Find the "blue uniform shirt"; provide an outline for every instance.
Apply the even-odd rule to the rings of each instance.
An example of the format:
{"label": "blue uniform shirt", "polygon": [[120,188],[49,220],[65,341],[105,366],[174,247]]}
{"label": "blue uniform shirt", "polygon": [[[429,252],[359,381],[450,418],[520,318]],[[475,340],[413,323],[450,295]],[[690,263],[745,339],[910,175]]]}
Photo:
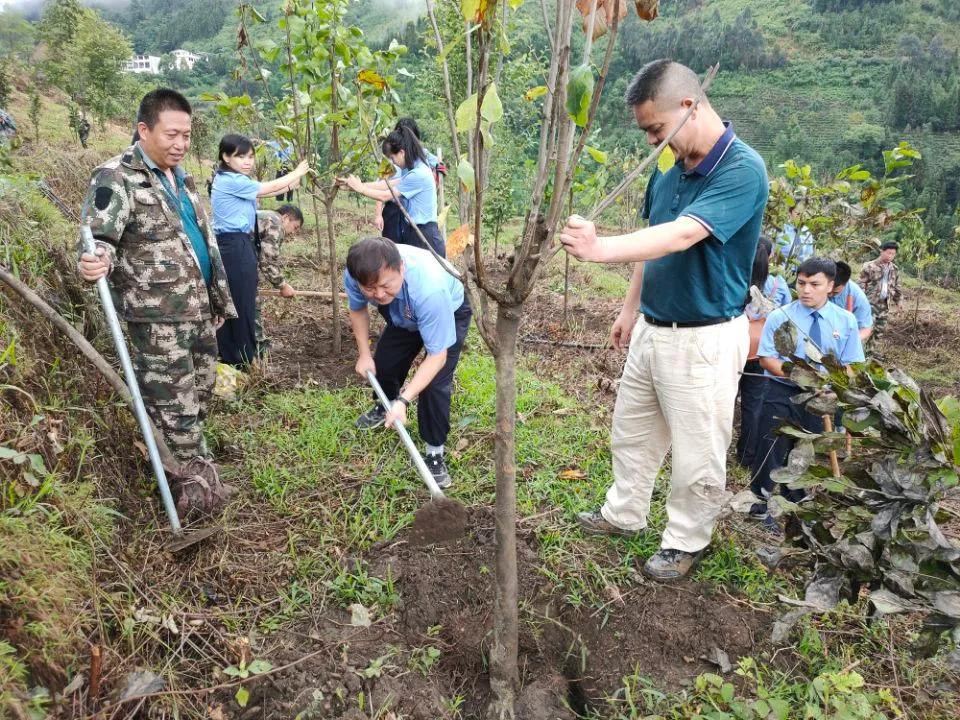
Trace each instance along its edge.
{"label": "blue uniform shirt", "polygon": [[847,282],[843,290],[836,296],[831,298],[831,302],[840,307],[853,313],[860,329],[873,327],[873,315],[871,306],[867,297],[862,289],[852,280]]}
{"label": "blue uniform shirt", "polygon": [[[464,292],[462,282],[448,273],[428,250],[405,245],[398,245],[404,265],[404,277],[400,292],[387,307],[391,323],[407,330],[420,333],[427,353],[436,354],[454,345],[456,341],[454,313],[464,302]],[[343,277],[350,310],[358,311],[373,303],[367,300],[362,293],[358,282],[345,269]]]}
{"label": "blue uniform shirt", "polygon": [[[758,349],[758,357],[770,357],[785,361],[790,359],[779,354],[776,349],[774,339],[774,332],[786,322],[792,320],[798,328],[798,339],[794,354],[797,358],[807,358],[805,353],[807,336],[813,322],[812,314],[816,309],[820,314],[819,325],[821,337],[820,349],[825,354],[832,354],[844,365],[865,361],[864,354],[858,331],[856,318],[850,313],[829,302],[819,309],[809,308],[803,305],[797,300],[770,313],[765,322]],[[766,371],[766,375],[773,375]]]}
{"label": "blue uniform shirt", "polygon": [[262,184],[241,173],[218,171],[213,180],[211,195],[213,214],[213,227],[215,233],[252,233],[256,220],[256,199]]}
{"label": "blue uniform shirt", "polygon": [[695,219],[710,232],[709,236],[684,251],[644,263],[641,312],[661,321],[690,322],[739,316],[743,311],[768,193],[768,180],[764,163],[758,154],[734,135],[732,127],[727,124],[727,130],[697,167],[686,171],[682,160],[665,173],[655,171],[648,185],[643,211],[651,226],[667,223],[683,216]]}
{"label": "blue uniform shirt", "polygon": [[779,306],[783,306],[789,304],[792,300],[792,296],[787,281],[781,276],[771,276],[767,277],[763,290],[763,294]]}
{"label": "blue uniform shirt", "polygon": [[403,169],[396,190],[403,200],[405,207],[415,225],[420,225],[437,221],[437,200],[436,185],[433,173],[428,165],[419,160],[412,169]]}
{"label": "blue uniform shirt", "polygon": [[179,214],[182,226],[189,239],[206,285],[210,287],[212,280],[212,266],[206,239],[199,225],[195,209],[186,190],[184,179],[186,175],[185,171],[178,166],[173,168],[174,175],[177,187],[175,192],[166,175],[138,145],[139,154],[151,171],[159,180],[172,206]]}

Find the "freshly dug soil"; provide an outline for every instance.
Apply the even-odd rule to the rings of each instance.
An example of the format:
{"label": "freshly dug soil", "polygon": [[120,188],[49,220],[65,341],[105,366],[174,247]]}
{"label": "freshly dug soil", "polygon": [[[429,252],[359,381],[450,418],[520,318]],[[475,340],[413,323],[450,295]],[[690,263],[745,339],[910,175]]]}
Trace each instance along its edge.
{"label": "freshly dug soil", "polygon": [[[492,512],[482,509],[470,511],[468,534],[447,545],[415,546],[407,538],[372,549],[365,558],[376,577],[391,577],[400,599],[394,609],[368,627],[353,627],[348,610],[335,609],[291,632],[264,640],[263,654],[277,667],[319,651],[309,659],[253,685],[248,708],[255,705],[257,718],[338,718],[381,717],[388,708],[404,717],[432,720],[450,716],[450,700],[462,697],[462,718],[480,718],[490,697],[486,660],[492,636],[494,537]],[[716,647],[726,652],[732,661],[755,651],[773,616],[724,596],[708,596],[705,588],[690,581],[669,586],[636,581],[602,609],[571,606],[537,569],[536,540],[523,532],[518,538],[521,616],[520,661],[522,688],[517,702],[524,720],[573,718],[621,687],[623,677],[635,673],[650,676],[659,686],[674,689],[702,672],[719,670],[701,659]],[[440,650],[439,658],[427,667],[417,663],[429,646]],[[245,717],[225,694],[220,700],[237,717]],[[360,692],[365,701],[364,715],[357,714]]]}
{"label": "freshly dug soil", "polygon": [[443,542],[457,539],[467,531],[468,517],[466,508],[458,502],[451,499],[438,497],[425,503],[416,513],[409,536],[409,542],[413,545],[420,546]]}

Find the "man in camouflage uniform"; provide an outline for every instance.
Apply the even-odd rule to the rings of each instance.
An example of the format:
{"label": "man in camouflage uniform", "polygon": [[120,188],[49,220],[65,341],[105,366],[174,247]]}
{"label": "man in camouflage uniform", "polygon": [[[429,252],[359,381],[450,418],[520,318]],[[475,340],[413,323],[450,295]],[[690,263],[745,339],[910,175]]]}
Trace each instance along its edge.
{"label": "man in camouflage uniform", "polygon": [[174,496],[180,513],[212,512],[226,501],[232,489],[220,483],[215,467],[208,459],[201,426],[215,381],[217,348],[215,330],[226,317],[236,317],[219,251],[192,178],[179,167],[189,148],[192,110],[186,98],[171,89],[156,89],[142,99],[138,115],[139,141],[95,170],[84,206],[84,219],[90,226],[97,245],[96,254],[82,253],[78,272],[90,283],[107,274],[122,316],[126,322],[131,357],[149,415],[158,427],[171,451],[185,464],[184,477],[172,479]]}
{"label": "man in camouflage uniform", "polygon": [[[295,290],[285,281],[280,260],[280,252],[283,241],[299,232],[304,220],[301,210],[294,205],[284,204],[275,211],[267,210],[258,210],[257,216],[258,263],[261,274],[276,289],[280,291],[281,298],[294,298]],[[255,320],[255,327],[258,356],[262,356],[269,348],[269,340],[265,335],[261,318],[261,308],[258,296]]]}
{"label": "man in camouflage uniform", "polygon": [[874,323],[871,344],[876,342],[884,330],[891,305],[896,304],[899,308],[902,304],[902,295],[899,287],[898,268],[893,262],[900,246],[894,241],[886,241],[880,247],[880,253],[878,258],[863,265],[859,279],[859,284],[869,300],[873,313]]}

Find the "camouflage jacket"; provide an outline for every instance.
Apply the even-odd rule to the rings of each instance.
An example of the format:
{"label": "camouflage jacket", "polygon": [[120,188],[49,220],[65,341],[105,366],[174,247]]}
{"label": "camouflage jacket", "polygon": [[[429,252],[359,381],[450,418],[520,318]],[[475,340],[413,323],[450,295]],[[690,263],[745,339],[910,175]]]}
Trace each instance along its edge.
{"label": "camouflage jacket", "polygon": [[211,263],[212,281],[208,290],[189,238],[183,228],[179,213],[168,198],[163,186],[146,164],[134,145],[94,170],[84,207],[84,221],[89,223],[98,245],[106,249],[111,263],[110,278],[115,296],[119,297],[122,317],[130,322],[180,322],[205,320],[215,316],[236,317],[220,253],[192,177],[184,176],[184,184],[206,241]]}
{"label": "camouflage jacket", "polygon": [[[862,267],[858,282],[867,296],[871,305],[876,306],[882,303],[880,298],[883,276],[883,265],[879,259],[865,263]],[[888,295],[887,300],[888,304],[898,304],[901,299],[898,277],[898,267],[891,262],[888,280]]]}
{"label": "camouflage jacket", "polygon": [[277,212],[269,210],[258,210],[257,215],[257,227],[259,235],[259,268],[263,275],[274,288],[278,288],[285,282],[280,261],[280,252],[284,237],[284,233],[281,216]]}

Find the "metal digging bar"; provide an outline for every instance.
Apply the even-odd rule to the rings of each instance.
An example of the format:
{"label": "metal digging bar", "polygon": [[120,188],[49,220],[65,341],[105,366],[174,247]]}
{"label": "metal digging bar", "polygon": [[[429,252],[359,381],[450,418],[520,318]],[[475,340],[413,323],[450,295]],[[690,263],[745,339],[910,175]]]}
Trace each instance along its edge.
{"label": "metal digging bar", "polygon": [[[432,498],[445,498],[444,493],[437,484],[430,471],[427,467],[420,453],[413,442],[403,424],[395,421],[394,426],[418,472],[429,490]],[[384,409],[389,410],[393,403],[388,398],[372,372],[368,371],[367,376],[368,381],[376,393]]]}
{"label": "metal digging bar", "polygon": [[[102,277],[96,283],[102,305],[114,342],[117,354],[120,360],[125,380],[132,399],[132,406],[147,448],[149,459],[155,475],[164,507],[172,532],[175,537],[169,547],[175,551],[179,550],[207,537],[217,531],[218,527],[204,529],[188,537],[184,534],[157,446],[132,364],[124,336],[119,321],[106,277]],[[83,224],[80,229],[84,250],[91,254],[95,254],[96,246],[90,226]]]}

